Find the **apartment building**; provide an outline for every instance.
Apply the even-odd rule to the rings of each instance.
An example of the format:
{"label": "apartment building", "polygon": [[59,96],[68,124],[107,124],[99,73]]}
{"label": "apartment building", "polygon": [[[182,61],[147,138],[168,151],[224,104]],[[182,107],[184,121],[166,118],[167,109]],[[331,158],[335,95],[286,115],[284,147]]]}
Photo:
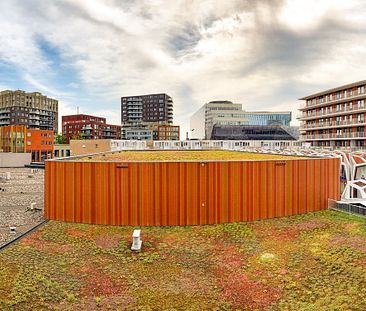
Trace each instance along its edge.
{"label": "apartment building", "polygon": [[195,113],[191,116],[190,122],[191,138],[198,139],[210,139],[214,124],[215,125],[243,125],[248,124],[245,111],[242,110],[242,105],[240,104],[232,103],[231,101],[221,100],[219,101],[212,101],[205,104]]}
{"label": "apartment building", "polygon": [[62,132],[66,139],[67,145],[71,139],[117,139],[115,140],[121,139],[121,126],[108,124],[106,122],[106,118],[83,114],[72,115],[62,116]]}
{"label": "apartment building", "polygon": [[53,158],[54,138],[54,134],[53,130],[42,130],[30,129],[23,125],[12,125],[8,126],[4,126],[0,127],[0,152],[25,153],[31,153],[31,158],[33,162],[40,162],[49,159]]}
{"label": "apartment building", "polygon": [[164,124],[169,124],[173,123],[173,99],[168,95],[164,93],[157,94],[141,95],[121,97],[121,116],[122,124],[139,124],[144,122],[148,122]]}
{"label": "apartment building", "polygon": [[154,138],[154,132],[152,129],[144,128],[127,128],[129,129],[125,129],[125,139],[128,140],[140,140],[144,141],[153,140]]}
{"label": "apartment building", "polygon": [[156,130],[157,134],[157,136],[156,140],[180,140],[180,128],[179,126],[171,125],[159,125]]}
{"label": "apartment building", "polygon": [[23,125],[30,129],[43,130],[49,130],[56,134],[58,131],[58,100],[50,98],[38,92],[33,92],[29,93],[21,90],[5,90],[0,92],[0,126],[19,125]]}
{"label": "apartment building", "polygon": [[366,140],[365,125],[366,127],[365,116],[366,111],[365,104],[365,100],[366,96],[365,91],[366,80],[361,81],[341,86],[320,92],[300,98],[304,102],[299,109],[301,113],[298,119],[301,121],[300,130],[301,135],[300,137],[302,141],[312,146],[336,148],[345,147],[361,147],[365,146]]}
{"label": "apartment building", "polygon": [[141,95],[121,97],[122,139],[133,140],[158,140],[179,139],[179,126],[172,125],[173,121],[173,99],[168,95],[164,93],[160,93],[156,94]]}
{"label": "apartment building", "polygon": [[273,125],[279,125],[290,126],[290,123],[292,119],[292,112],[290,111],[253,111],[249,112],[245,112],[246,119],[248,120],[248,125],[256,125],[260,126]]}

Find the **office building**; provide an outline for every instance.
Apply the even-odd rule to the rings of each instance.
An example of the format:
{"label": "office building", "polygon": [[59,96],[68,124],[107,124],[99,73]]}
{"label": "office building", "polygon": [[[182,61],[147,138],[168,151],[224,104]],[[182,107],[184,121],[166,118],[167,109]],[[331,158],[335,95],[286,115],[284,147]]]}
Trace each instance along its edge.
{"label": "office building", "polygon": [[276,112],[268,111],[258,111],[250,112],[242,110],[242,104],[233,103],[230,101],[212,101],[205,104],[194,114],[192,116],[190,120],[190,137],[193,139],[210,139],[214,125],[240,126],[245,125],[279,125],[290,126],[292,115],[290,111],[281,112],[275,111]]}
{"label": "office building", "polygon": [[38,92],[32,92],[30,93],[20,90],[13,91],[9,90],[0,91],[0,126],[18,125],[22,125],[29,129],[45,130],[52,131],[56,134],[58,131],[58,101],[48,97]]}
{"label": "office building", "polygon": [[283,126],[279,125],[217,125],[217,124],[213,126],[212,133],[210,139],[213,140],[263,140],[261,141],[272,140],[282,141],[285,140],[298,140],[298,131],[296,131],[296,128]]}
{"label": "office building", "polygon": [[214,125],[244,125],[248,123],[245,113],[242,109],[242,105],[234,103],[224,100],[226,101],[212,101],[203,105],[195,114],[193,114],[190,120],[190,137],[194,139],[210,139],[212,130]]}
{"label": "office building", "polygon": [[292,120],[292,115],[291,111],[276,112],[266,111],[254,111],[249,112],[245,113],[246,118],[248,121],[248,125],[279,125],[290,126],[291,118]]}
{"label": "office building", "polygon": [[121,139],[121,126],[108,124],[106,122],[106,118],[99,117],[90,115],[80,114],[72,115],[62,116],[62,132],[66,139],[67,145],[71,139],[117,139],[115,140]]}
{"label": "office building", "polygon": [[365,118],[365,100],[366,96],[365,91],[366,80],[365,80],[322,91],[299,99],[304,101],[300,108],[301,115],[298,117],[301,122],[300,128],[301,140],[311,146],[337,148],[361,147],[365,146],[366,135],[365,130],[366,123]]}
{"label": "office building", "polygon": [[31,158],[33,162],[40,162],[53,157],[54,139],[54,135],[53,130],[42,130],[30,129],[23,125],[12,125],[8,126],[4,126],[0,127],[0,152],[25,153],[31,153]]}

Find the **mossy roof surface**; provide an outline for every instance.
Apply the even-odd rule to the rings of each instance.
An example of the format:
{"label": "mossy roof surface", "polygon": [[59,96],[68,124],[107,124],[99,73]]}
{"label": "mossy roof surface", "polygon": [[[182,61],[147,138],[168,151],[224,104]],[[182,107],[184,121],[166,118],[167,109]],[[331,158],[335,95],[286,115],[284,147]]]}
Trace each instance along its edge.
{"label": "mossy roof surface", "polygon": [[245,223],[235,223],[207,226],[165,227],[143,227],[140,235],[143,241],[141,253],[130,250],[132,240],[131,235],[135,227],[89,225],[51,221],[9,248],[0,253],[0,310],[266,310],[270,311],[281,310],[366,310],[366,238],[365,219],[329,210],[324,212]]}
{"label": "mossy roof surface", "polygon": [[125,151],[114,153],[109,153],[87,157],[87,156],[77,159],[84,161],[246,161],[269,160],[280,160],[297,159],[302,158],[297,156],[275,155],[271,154],[253,153],[235,151],[207,150],[170,150],[168,151]]}

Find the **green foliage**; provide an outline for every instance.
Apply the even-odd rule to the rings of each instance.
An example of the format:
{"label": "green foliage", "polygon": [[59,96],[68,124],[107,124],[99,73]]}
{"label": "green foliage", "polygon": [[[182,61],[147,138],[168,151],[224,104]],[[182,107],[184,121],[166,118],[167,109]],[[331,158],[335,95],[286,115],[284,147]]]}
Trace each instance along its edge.
{"label": "green foliage", "polygon": [[55,137],[55,143],[58,144],[66,144],[67,140],[65,135],[61,134],[57,134]]}

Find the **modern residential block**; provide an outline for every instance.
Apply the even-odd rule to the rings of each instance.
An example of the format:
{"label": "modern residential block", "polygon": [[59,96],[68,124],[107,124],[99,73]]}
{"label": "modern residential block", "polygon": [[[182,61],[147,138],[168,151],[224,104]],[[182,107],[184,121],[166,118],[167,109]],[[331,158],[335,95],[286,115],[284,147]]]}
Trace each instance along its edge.
{"label": "modern residential block", "polygon": [[168,95],[164,93],[157,94],[141,95],[121,97],[121,118],[122,124],[139,124],[145,122],[150,122],[164,124],[169,124],[173,123],[173,99]]}
{"label": "modern residential block", "polygon": [[4,126],[0,127],[0,151],[4,152],[21,153],[28,153],[28,152],[32,154],[32,161],[38,162],[53,158],[54,138],[54,134],[52,130],[41,130],[29,129],[23,125],[13,125],[9,126]]}
{"label": "modern residential block", "polygon": [[301,115],[298,117],[301,122],[300,128],[301,134],[300,138],[304,142],[314,146],[334,148],[338,148],[343,147],[347,148],[352,147],[361,147],[365,146],[366,138],[365,125],[366,127],[365,115],[366,111],[365,104],[366,95],[365,90],[366,80],[365,80],[322,91],[299,99],[306,102],[300,106]]}
{"label": "modern residential block", "polygon": [[106,122],[106,118],[99,117],[90,115],[80,114],[72,115],[62,116],[62,132],[66,138],[66,142],[69,143],[71,139],[121,139],[121,126],[108,124]]}
{"label": "modern residential block", "polygon": [[122,139],[133,140],[175,140],[179,139],[179,126],[172,125],[173,121],[173,99],[165,93],[155,94],[121,97]]}
{"label": "modern residential block", "polygon": [[154,130],[154,127],[161,125],[168,125],[173,123],[173,98],[163,92],[158,94],[154,94],[130,96],[121,97],[121,110],[122,132],[122,138],[129,139],[125,131],[146,129],[147,130]]}
{"label": "modern residential block", "polygon": [[0,126],[17,125],[23,125],[30,129],[45,130],[53,131],[54,133],[58,133],[58,100],[50,98],[38,92],[31,92],[31,93],[20,90],[13,91],[9,90],[0,91]]}

